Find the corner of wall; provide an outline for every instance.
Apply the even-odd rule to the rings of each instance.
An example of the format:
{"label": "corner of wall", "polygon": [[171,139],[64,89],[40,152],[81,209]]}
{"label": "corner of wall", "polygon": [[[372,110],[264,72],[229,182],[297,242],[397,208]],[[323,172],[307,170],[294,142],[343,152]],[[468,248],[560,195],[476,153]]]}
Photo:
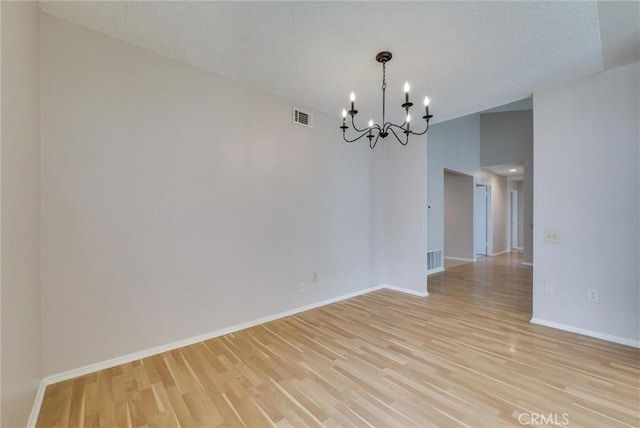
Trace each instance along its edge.
{"label": "corner of wall", "polygon": [[41,364],[41,334],[42,330],[40,305],[41,283],[41,220],[40,71],[39,8],[36,1],[0,2],[0,41],[1,45],[0,82],[0,168],[1,172],[0,193],[1,203],[0,218],[0,313],[1,318],[0,343],[1,350],[0,425],[5,426],[23,426],[28,423],[42,375]]}
{"label": "corner of wall", "polygon": [[[541,323],[584,334],[633,343],[640,341],[640,315],[637,310],[640,299],[640,272],[638,268],[640,223],[640,134],[640,71],[636,63],[542,89],[534,94],[535,135],[534,214],[535,219],[533,289],[533,317]],[[543,230],[560,231],[561,241],[554,243],[544,242]],[[589,289],[598,289],[598,302],[589,301]],[[589,185],[579,191],[575,186],[580,183]],[[601,101],[595,105],[589,103],[593,98]]]}

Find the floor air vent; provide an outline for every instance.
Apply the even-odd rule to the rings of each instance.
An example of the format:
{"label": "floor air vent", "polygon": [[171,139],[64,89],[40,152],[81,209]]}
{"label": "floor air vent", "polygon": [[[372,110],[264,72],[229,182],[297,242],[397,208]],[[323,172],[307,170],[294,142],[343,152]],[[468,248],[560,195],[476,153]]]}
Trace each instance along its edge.
{"label": "floor air vent", "polygon": [[443,271],[444,270],[443,261],[443,250],[441,249],[436,250],[428,251],[427,256],[427,275]]}
{"label": "floor air vent", "polygon": [[307,127],[312,127],[312,116],[309,112],[305,112],[296,108],[293,108],[293,122],[301,125]]}

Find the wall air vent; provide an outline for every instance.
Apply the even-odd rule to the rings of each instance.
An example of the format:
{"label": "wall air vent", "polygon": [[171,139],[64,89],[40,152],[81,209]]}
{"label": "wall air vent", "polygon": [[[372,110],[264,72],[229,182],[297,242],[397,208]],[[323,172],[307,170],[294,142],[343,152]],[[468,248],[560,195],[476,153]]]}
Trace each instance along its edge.
{"label": "wall air vent", "polygon": [[313,123],[311,114],[307,112],[305,112],[294,107],[293,110],[293,122],[301,125],[307,127],[312,127]]}
{"label": "wall air vent", "polygon": [[436,250],[428,251],[427,256],[427,275],[435,273],[444,271],[443,260],[443,250],[441,249]]}

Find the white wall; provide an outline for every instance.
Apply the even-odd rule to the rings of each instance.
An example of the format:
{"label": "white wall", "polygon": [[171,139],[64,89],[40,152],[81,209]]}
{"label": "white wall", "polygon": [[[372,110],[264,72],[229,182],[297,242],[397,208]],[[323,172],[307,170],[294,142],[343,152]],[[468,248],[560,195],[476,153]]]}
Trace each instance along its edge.
{"label": "white wall", "polygon": [[524,201],[523,260],[529,263],[533,262],[533,171],[534,167],[533,160],[533,116],[531,110],[480,114],[480,166],[484,167],[512,163],[522,163],[524,167],[523,191],[519,196]]}
{"label": "white wall", "polygon": [[[315,111],[313,130],[291,123],[291,103],[45,15],[41,16],[43,144],[43,279],[44,373],[48,375],[179,340],[377,285],[380,280],[371,265],[376,255],[370,208],[373,204],[370,174],[373,152],[365,145],[349,145],[341,141],[338,120]],[[404,218],[390,218],[386,236],[391,244],[403,241],[409,228],[424,241],[424,232],[405,216],[424,219],[424,214],[410,211],[422,201],[389,198],[389,213],[398,208]],[[421,287],[408,271],[409,278],[399,276],[407,251],[390,245],[394,255],[387,278],[397,286]],[[401,171],[388,186],[424,193],[423,167],[413,172]],[[420,145],[411,146],[395,161],[393,151],[386,170],[395,172],[406,163],[420,163]],[[298,293],[298,282],[306,282],[306,293]],[[313,271],[319,274],[318,284],[310,284]]]}
{"label": "white wall", "polygon": [[1,253],[1,346],[2,350],[1,373],[1,389],[2,413],[0,425],[4,427],[26,426],[41,377],[40,252],[40,224],[41,218],[40,165],[39,11],[36,2],[1,2],[1,113],[1,225],[0,229]]}
{"label": "white wall", "polygon": [[471,176],[444,171],[444,202],[445,232],[444,257],[450,257],[471,260],[475,260],[474,237],[474,178]]}
{"label": "white wall", "polygon": [[428,245],[429,250],[443,249],[445,241],[444,234],[445,227],[444,214],[444,170],[446,169],[468,175],[475,175],[479,168],[480,132],[480,114],[475,114],[433,125],[428,133],[427,179],[427,202],[429,207],[427,213]]}
{"label": "white wall", "polygon": [[[535,178],[535,211],[533,315],[535,321],[640,346],[640,275],[639,271],[640,199],[640,133],[639,64],[635,63],[598,74],[534,92]],[[561,244],[543,243],[543,231],[549,229],[561,232]],[[588,288],[600,289],[600,304],[587,302]],[[545,294],[545,284],[553,286],[553,293]]]}
{"label": "white wall", "polygon": [[376,182],[380,185],[377,194],[384,209],[382,243],[378,245],[384,249],[384,271],[380,277],[383,284],[406,289],[420,293],[425,293],[427,289],[427,236],[426,213],[427,180],[426,167],[427,166],[425,137],[412,137],[408,145],[402,146],[391,136],[376,145],[377,167],[374,172]]}

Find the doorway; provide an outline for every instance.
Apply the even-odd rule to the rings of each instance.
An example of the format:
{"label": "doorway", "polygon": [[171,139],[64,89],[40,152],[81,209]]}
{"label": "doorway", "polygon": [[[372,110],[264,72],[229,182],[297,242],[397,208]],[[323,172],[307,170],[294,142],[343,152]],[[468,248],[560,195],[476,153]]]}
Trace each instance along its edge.
{"label": "doorway", "polygon": [[473,232],[474,226],[474,177],[469,175],[445,169],[444,174],[444,254],[445,260],[454,260],[470,262],[475,260],[474,247],[474,236]]}
{"label": "doorway", "polygon": [[489,221],[490,193],[490,186],[482,184],[476,184],[474,199],[475,203],[474,212],[474,249],[476,256],[487,256],[489,253],[489,229],[488,225]]}
{"label": "doorway", "polygon": [[510,189],[510,193],[509,204],[510,228],[510,248],[514,249],[518,248],[518,194],[517,190]]}

